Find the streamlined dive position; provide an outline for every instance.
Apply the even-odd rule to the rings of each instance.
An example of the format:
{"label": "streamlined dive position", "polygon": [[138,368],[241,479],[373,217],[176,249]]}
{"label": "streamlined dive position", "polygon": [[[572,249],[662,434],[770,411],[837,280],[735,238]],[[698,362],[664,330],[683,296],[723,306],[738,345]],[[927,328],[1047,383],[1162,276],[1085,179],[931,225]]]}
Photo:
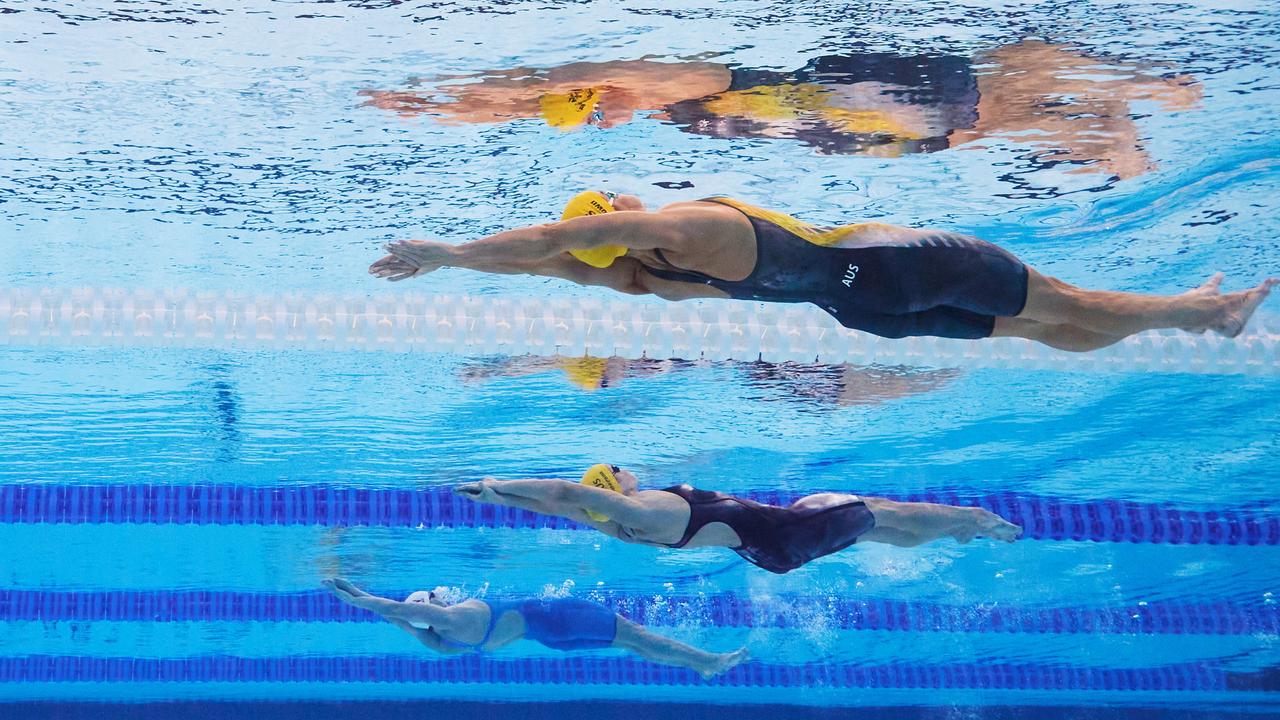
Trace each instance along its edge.
{"label": "streamlined dive position", "polygon": [[679,485],[661,490],[639,490],[636,476],[615,466],[593,465],[580,484],[565,480],[486,480],[458,485],[454,492],[477,502],[511,506],[577,521],[626,542],[673,548],[720,546],[730,548],[750,562],[773,573],[785,573],[858,542],[877,542],[910,547],[948,536],[963,544],[980,535],[1012,543],[1021,532],[1021,528],[984,509],[892,500],[835,493],[811,494],[783,508],[725,494]]}
{"label": "streamlined dive position", "polygon": [[746,648],[728,653],[710,653],[652,633],[600,604],[572,598],[533,598],[518,600],[490,600],[470,599],[448,606],[431,591],[415,591],[403,602],[378,597],[365,592],[342,578],[324,580],[324,585],[345,602],[376,613],[410,634],[429,649],[446,654],[495,650],[523,638],[533,640],[553,649],[566,650],[609,648],[622,649],[654,662],[689,668],[708,678],[723,672],[747,659]]}
{"label": "streamlined dive position", "polygon": [[950,232],[912,229],[873,222],[824,228],[722,196],[676,203],[650,213],[637,197],[587,191],[572,199],[561,222],[515,229],[457,246],[433,241],[397,241],[386,246],[390,253],[370,266],[371,274],[398,281],[450,266],[488,272],[556,277],[633,294],[654,294],[665,299],[728,298],[817,305],[847,327],[890,338],[928,336],[975,339],[997,336],[1023,337],[1065,350],[1086,351],[1110,345],[1129,335],[1149,329],[1172,328],[1236,337],[1277,280],[1269,279],[1249,290],[1224,294],[1218,290],[1223,277],[1219,272],[1199,287],[1174,297],[1085,290],[1035,271],[1006,250],[979,239]]}

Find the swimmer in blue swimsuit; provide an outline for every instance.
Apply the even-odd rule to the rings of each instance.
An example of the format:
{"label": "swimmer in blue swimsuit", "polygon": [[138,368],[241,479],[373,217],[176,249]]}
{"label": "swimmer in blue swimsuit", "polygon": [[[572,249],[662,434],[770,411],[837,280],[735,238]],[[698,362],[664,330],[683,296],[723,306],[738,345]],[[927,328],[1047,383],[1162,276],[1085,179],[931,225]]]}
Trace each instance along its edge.
{"label": "swimmer in blue swimsuit", "polygon": [[708,679],[746,660],[748,656],[745,648],[729,653],[710,653],[652,633],[600,604],[572,598],[535,598],[516,600],[470,599],[448,606],[432,591],[417,591],[402,602],[370,595],[342,578],[324,580],[324,585],[345,602],[375,613],[409,633],[426,647],[444,654],[491,651],[521,639],[534,640],[552,649],[570,651],[574,650],[616,648],[628,651],[653,662],[690,668]]}
{"label": "swimmer in blue swimsuit", "polygon": [[672,548],[727,547],[757,566],[780,575],[859,542],[876,542],[911,548],[946,536],[966,544],[978,535],[1012,543],[1021,532],[1021,528],[982,508],[950,506],[835,493],[812,494],[784,507],[768,505],[731,495],[679,485],[660,490],[640,490],[635,475],[615,467],[597,466],[608,470],[610,489],[564,480],[487,480],[459,485],[454,491],[472,501],[509,506],[562,517],[587,525],[626,542]]}
{"label": "swimmer in blue swimsuit", "polygon": [[1039,273],[1007,251],[982,240],[951,232],[913,229],[877,223],[822,227],[723,196],[673,204],[651,213],[635,197],[587,191],[572,199],[562,222],[516,229],[459,245],[430,241],[402,241],[388,244],[389,254],[369,267],[375,276],[398,281],[451,266],[495,273],[541,275],[668,299],[721,298],[817,305],[846,327],[886,337],[931,336],[971,339],[1004,336],[1028,338],[1063,350],[1086,351],[1110,345],[1131,334],[1162,327],[1237,336],[1277,281],[1271,278],[1246,291],[1220,293],[1221,272],[1193,290],[1172,296],[1086,290]]}

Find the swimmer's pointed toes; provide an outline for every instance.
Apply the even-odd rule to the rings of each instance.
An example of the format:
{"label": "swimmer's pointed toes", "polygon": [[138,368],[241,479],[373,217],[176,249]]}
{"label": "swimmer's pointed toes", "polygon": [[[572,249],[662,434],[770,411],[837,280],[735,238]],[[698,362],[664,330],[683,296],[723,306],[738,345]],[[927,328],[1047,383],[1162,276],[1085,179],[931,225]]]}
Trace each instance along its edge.
{"label": "swimmer's pointed toes", "polygon": [[1220,286],[1225,277],[1225,273],[1220,271],[1215,273],[1197,289],[1216,294],[1220,291]]}
{"label": "swimmer's pointed toes", "polygon": [[743,647],[734,652],[722,654],[715,666],[699,672],[705,679],[709,679],[713,677],[721,674],[750,659],[750,655],[746,647]]}

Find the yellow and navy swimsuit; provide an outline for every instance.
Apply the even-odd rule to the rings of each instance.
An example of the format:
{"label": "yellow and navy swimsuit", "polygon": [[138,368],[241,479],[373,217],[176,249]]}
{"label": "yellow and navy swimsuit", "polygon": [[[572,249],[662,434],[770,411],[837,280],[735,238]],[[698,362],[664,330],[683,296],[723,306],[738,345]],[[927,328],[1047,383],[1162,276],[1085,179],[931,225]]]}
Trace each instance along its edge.
{"label": "yellow and navy swimsuit", "polygon": [[733,298],[777,302],[809,302],[822,308],[847,327],[886,337],[931,336],[970,339],[989,337],[996,316],[1011,317],[1020,314],[1026,302],[1028,272],[1026,266],[1010,253],[990,243],[963,235],[939,231],[902,240],[875,240],[841,248],[839,243],[868,229],[868,224],[828,227],[814,226],[789,216],[723,197],[702,200],[735,208],[751,220],[757,244],[757,262],[749,277],[731,282],[672,265],[660,251],[654,251],[668,268],[646,268],[649,273],[661,279],[705,284],[720,289]]}
{"label": "yellow and navy swimsuit", "polygon": [[[686,132],[725,138],[765,138],[790,137],[827,154],[872,154],[888,156],[939,151],[950,147],[950,134],[957,129],[974,127],[979,96],[974,71],[969,60],[958,56],[902,55],[887,53],[859,53],[817,57],[800,69],[789,72],[738,67],[730,68],[731,82],[727,90],[712,96],[678,102],[665,109],[670,122]],[[876,84],[899,105],[915,107],[933,119],[930,132],[913,131],[902,125],[892,110],[880,104],[861,107],[857,101],[841,98],[841,87],[871,82]]]}

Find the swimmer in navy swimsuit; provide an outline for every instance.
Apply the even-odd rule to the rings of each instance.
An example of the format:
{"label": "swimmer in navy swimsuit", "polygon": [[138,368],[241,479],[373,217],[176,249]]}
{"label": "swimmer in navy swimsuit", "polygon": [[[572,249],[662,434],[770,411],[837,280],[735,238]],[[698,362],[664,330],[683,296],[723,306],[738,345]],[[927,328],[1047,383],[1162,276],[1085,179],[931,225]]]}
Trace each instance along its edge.
{"label": "swimmer in navy swimsuit", "polygon": [[973,339],[1003,336],[1028,338],[1063,350],[1086,351],[1110,345],[1131,334],[1162,327],[1237,336],[1277,281],[1271,278],[1248,290],[1222,294],[1220,272],[1194,290],[1171,296],[1085,290],[1035,271],[1006,250],[976,238],[950,232],[921,230],[876,223],[821,227],[723,196],[677,203],[650,213],[636,197],[586,191],[573,199],[562,222],[516,229],[459,245],[430,241],[399,241],[386,246],[390,253],[369,267],[373,275],[397,281],[453,266],[494,273],[543,275],[635,294],[654,294],[666,299],[723,298],[817,305],[846,327],[886,337],[927,336]]}
{"label": "swimmer in navy swimsuit", "polygon": [[535,598],[512,600],[470,599],[448,606],[432,591],[417,591],[401,602],[375,596],[365,592],[342,578],[324,580],[324,585],[345,602],[376,613],[412,635],[425,646],[440,653],[451,654],[494,650],[523,638],[536,641],[549,648],[565,651],[612,648],[623,649],[653,662],[689,668],[708,678],[723,672],[747,659],[746,648],[728,653],[710,653],[652,633],[600,604],[573,598]]}
{"label": "swimmer in navy swimsuit", "polygon": [[785,506],[768,505],[731,495],[679,485],[661,490],[640,490],[633,474],[615,467],[611,469],[618,491],[562,480],[486,480],[457,486],[456,493],[477,502],[504,505],[567,518],[628,542],[672,548],[727,547],[757,566],[780,575],[859,542],[876,542],[909,547],[948,537],[965,544],[979,535],[1012,543],[1022,530],[985,509],[912,502],[834,493],[811,494]]}

